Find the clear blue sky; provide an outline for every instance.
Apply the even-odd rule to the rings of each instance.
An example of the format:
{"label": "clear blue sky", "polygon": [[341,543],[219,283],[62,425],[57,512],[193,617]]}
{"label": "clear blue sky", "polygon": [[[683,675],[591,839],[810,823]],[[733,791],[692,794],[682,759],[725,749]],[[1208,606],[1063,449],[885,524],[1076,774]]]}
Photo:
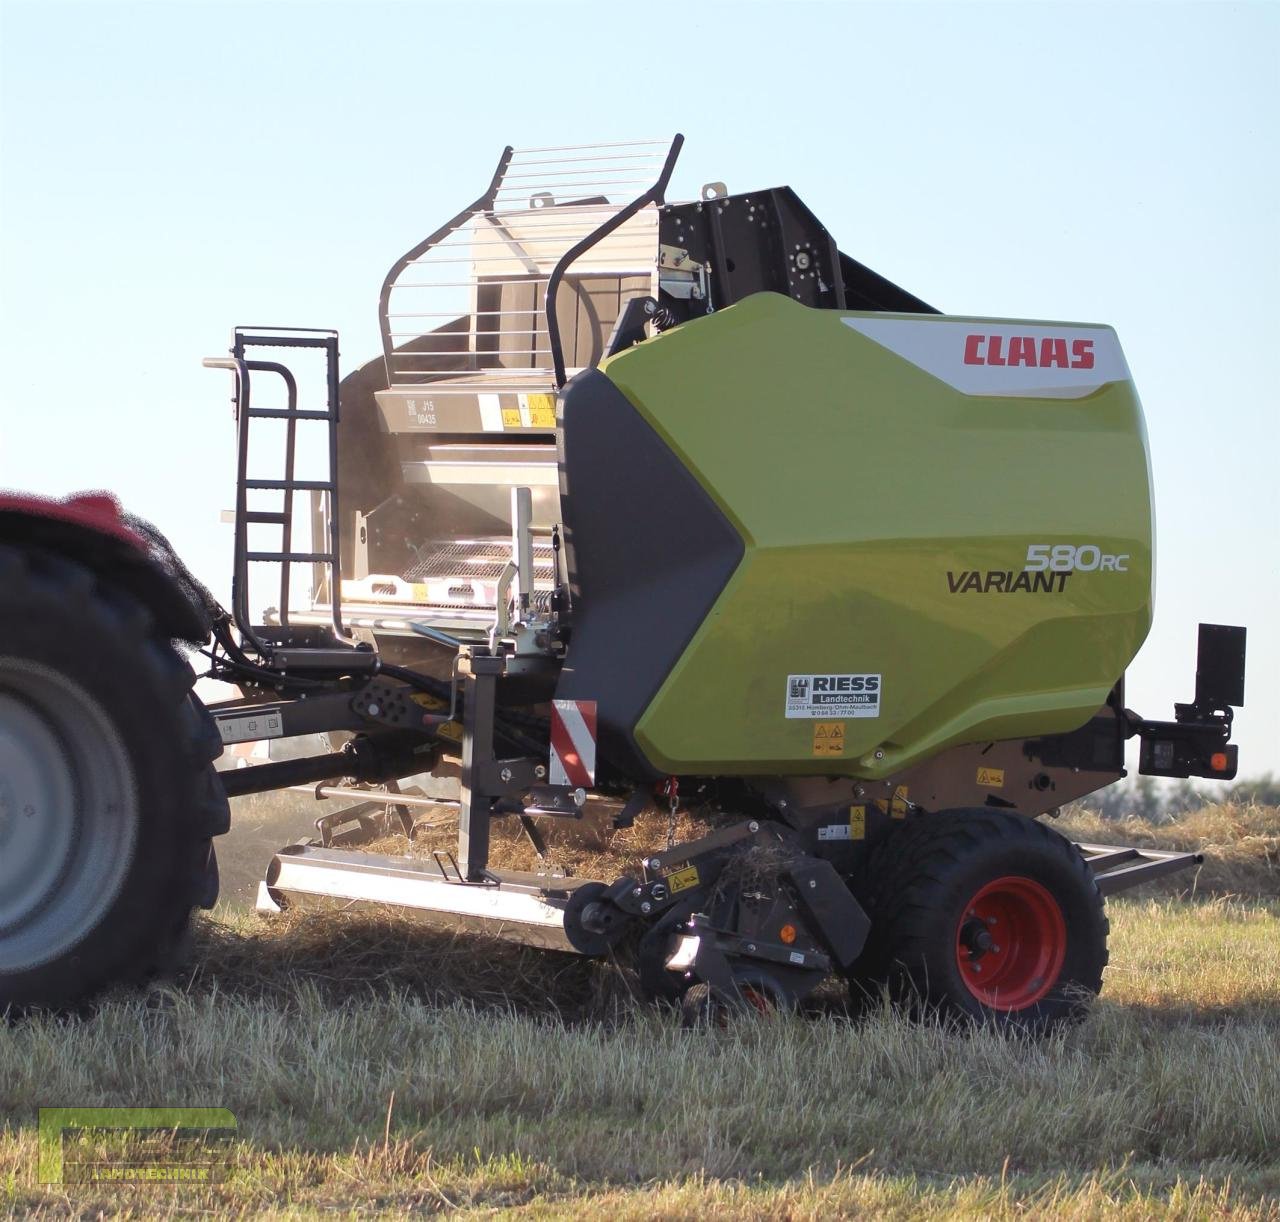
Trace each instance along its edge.
{"label": "clear blue sky", "polygon": [[1280,768],[1277,356],[1280,343],[1279,7],[1274,4],[1039,5],[672,4],[74,4],[0,3],[3,85],[0,126],[1,484],[55,494],[105,485],[168,532],[198,574],[225,594],[231,537],[218,512],[231,503],[232,444],[225,377],[200,370],[199,357],[225,348],[230,326],[245,322],[339,327],[348,369],[377,352],[376,295],[391,260],[477,195],[502,147],[687,134],[676,198],[715,178],[737,190],[790,183],[853,255],[949,312],[1111,322],[1118,330],[1146,409],[1156,483],[1159,552],[1156,627],[1130,674],[1129,703],[1151,717],[1190,697],[1197,620],[1250,626],[1249,704],[1237,720],[1245,773]]}

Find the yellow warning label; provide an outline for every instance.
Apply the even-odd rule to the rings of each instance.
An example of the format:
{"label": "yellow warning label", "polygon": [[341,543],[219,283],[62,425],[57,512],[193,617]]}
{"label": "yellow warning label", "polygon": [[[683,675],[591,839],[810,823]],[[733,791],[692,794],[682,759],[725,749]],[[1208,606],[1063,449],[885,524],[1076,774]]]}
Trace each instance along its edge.
{"label": "yellow warning label", "polygon": [[463,730],[460,722],[450,721],[441,725],[436,731],[437,737],[455,744],[461,743]]}
{"label": "yellow warning label", "polygon": [[903,819],[907,815],[909,806],[908,797],[908,786],[900,785],[895,788],[891,804],[890,813],[893,819]]}
{"label": "yellow warning label", "polygon": [[866,805],[855,805],[849,807],[849,819],[851,839],[858,840],[865,839],[866,829]]}
{"label": "yellow warning label", "polygon": [[[439,712],[448,708],[447,702],[443,700],[424,692],[412,693],[410,699],[418,706],[431,712]],[[439,726],[436,731],[437,737],[455,744],[460,743],[462,738],[462,725],[456,721],[449,721]]]}
{"label": "yellow warning label", "polygon": [[977,784],[984,787],[993,788],[1002,788],[1004,784],[1004,769],[979,767],[977,771]]}
{"label": "yellow warning label", "polygon": [[812,753],[815,757],[824,756],[843,756],[845,746],[845,725],[840,722],[815,722],[813,729]]}
{"label": "yellow warning label", "polygon": [[555,396],[548,394],[529,394],[527,398],[529,421],[530,427],[542,429],[554,429],[556,424],[556,403]]}
{"label": "yellow warning label", "polygon": [[697,866],[688,866],[669,875],[666,879],[670,892],[674,894],[697,886],[700,880]]}
{"label": "yellow warning label", "polygon": [[502,424],[504,429],[518,429],[522,427],[521,413],[518,406],[516,407],[501,407],[501,414]]}

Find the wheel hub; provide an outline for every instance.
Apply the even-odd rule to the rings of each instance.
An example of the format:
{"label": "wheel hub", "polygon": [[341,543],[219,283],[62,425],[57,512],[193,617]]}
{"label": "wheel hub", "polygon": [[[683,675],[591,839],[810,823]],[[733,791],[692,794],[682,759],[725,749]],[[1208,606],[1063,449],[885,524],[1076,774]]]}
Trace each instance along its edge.
{"label": "wheel hub", "polygon": [[29,969],[62,955],[94,929],[119,894],[137,843],[137,798],[128,752],[112,721],[91,694],[59,672],[23,658],[0,657],[0,973]]}
{"label": "wheel hub", "polygon": [[41,904],[63,870],[76,838],[79,812],[73,774],[54,728],[27,702],[12,695],[0,694],[0,934],[21,925]]}
{"label": "wheel hub", "polygon": [[1024,1009],[1035,1004],[1050,992],[1060,975],[1066,951],[1066,927],[1060,906],[1046,887],[1029,877],[1007,876],[987,883],[972,897],[957,924],[956,952],[961,978],[972,995],[985,1006],[1006,1012]]}
{"label": "wheel hub", "polygon": [[986,954],[994,950],[998,953],[1000,949],[988,929],[985,921],[973,914],[964,920],[961,927],[961,942],[968,948],[971,962],[977,962]]}

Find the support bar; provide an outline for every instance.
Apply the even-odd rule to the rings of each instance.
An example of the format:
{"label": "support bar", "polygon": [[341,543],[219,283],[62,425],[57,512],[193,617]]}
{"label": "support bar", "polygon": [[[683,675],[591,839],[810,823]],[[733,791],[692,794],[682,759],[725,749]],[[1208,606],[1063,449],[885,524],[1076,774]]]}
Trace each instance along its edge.
{"label": "support bar", "polygon": [[[1106,896],[1203,863],[1204,857],[1198,853],[1173,852],[1082,843],[1077,845],[1094,874],[1100,891]],[[1113,868],[1127,862],[1137,863]]]}
{"label": "support bar", "polygon": [[269,900],[279,906],[310,901],[338,901],[404,908],[425,919],[452,927],[482,929],[512,940],[549,949],[579,953],[565,931],[565,910],[574,891],[593,880],[547,876],[515,871],[495,871],[482,883],[462,882],[433,861],[294,845],[278,851],[270,864],[265,884]]}

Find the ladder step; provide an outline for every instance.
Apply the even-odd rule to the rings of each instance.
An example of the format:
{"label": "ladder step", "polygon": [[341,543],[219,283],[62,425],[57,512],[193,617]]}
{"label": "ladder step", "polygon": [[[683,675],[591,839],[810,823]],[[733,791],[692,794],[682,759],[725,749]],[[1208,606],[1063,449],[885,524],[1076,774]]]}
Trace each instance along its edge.
{"label": "ladder step", "polygon": [[282,512],[247,511],[245,517],[247,523],[255,523],[285,525],[289,524],[291,520],[290,515]]}
{"label": "ladder step", "polygon": [[334,491],[334,484],[329,481],[247,479],[244,483],[245,488],[251,490],[288,490],[311,491]]}
{"label": "ladder step", "polygon": [[249,408],[248,416],[255,418],[264,418],[326,421],[330,419],[330,413],[326,411],[307,410],[265,409]]}
{"label": "ladder step", "polygon": [[319,562],[334,564],[336,560],[333,553],[319,552],[248,552],[246,558],[248,562],[303,563],[315,563]]}
{"label": "ladder step", "polygon": [[241,342],[247,346],[276,347],[300,347],[313,348],[336,347],[337,331],[320,331],[318,328],[315,337],[294,335],[270,334],[265,331],[251,335],[247,333],[256,329],[246,328],[244,334],[239,336]]}

